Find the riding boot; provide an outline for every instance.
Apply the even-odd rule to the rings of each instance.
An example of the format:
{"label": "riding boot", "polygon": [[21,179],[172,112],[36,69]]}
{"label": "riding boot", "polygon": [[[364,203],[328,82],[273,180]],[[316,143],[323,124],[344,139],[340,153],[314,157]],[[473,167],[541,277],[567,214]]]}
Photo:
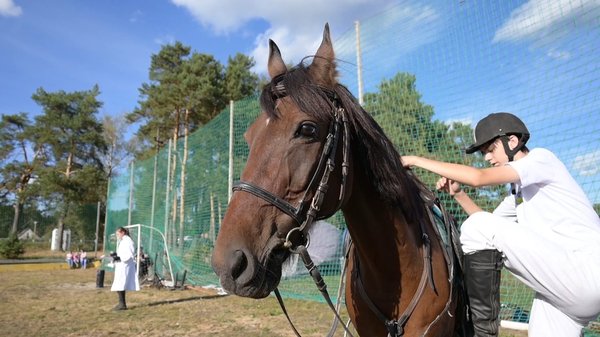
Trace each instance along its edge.
{"label": "riding boot", "polygon": [[500,303],[500,286],[501,270],[503,266],[502,253],[496,250],[484,250],[464,255],[465,282],[469,299],[469,309],[474,330],[475,337],[498,337],[500,321],[499,319]]}
{"label": "riding boot", "polygon": [[117,291],[119,299],[119,304],[112,309],[116,311],[121,310],[127,310],[127,308],[125,298],[125,291]]}

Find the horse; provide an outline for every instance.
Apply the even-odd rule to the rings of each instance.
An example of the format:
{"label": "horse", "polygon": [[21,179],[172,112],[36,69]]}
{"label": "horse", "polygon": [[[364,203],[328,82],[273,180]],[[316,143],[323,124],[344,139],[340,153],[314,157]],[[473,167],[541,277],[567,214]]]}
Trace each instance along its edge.
{"label": "horse", "polygon": [[[242,297],[264,298],[277,288],[281,278],[283,262],[309,239],[307,232],[314,220],[325,219],[341,209],[352,241],[348,254],[345,295],[347,312],[359,336],[460,336],[464,330],[464,290],[457,278],[459,266],[455,243],[445,245],[431,210],[438,202],[411,171],[403,167],[399,153],[378,124],[360,105],[346,87],[337,81],[336,61],[328,27],[326,23],[321,43],[309,66],[301,63],[288,69],[276,44],[269,39],[268,71],[271,81],[263,88],[260,98],[262,112],[244,134],[250,150],[245,168],[236,184],[215,243],[211,264],[224,290]],[[455,234],[453,226],[447,235]],[[452,220],[442,216],[446,224]]]}

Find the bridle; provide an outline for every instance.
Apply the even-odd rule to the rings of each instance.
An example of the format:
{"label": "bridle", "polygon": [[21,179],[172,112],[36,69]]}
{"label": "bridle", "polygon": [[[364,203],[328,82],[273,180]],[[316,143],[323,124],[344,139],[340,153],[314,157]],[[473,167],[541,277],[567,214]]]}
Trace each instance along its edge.
{"label": "bridle", "polygon": [[[314,221],[330,217],[341,208],[344,201],[349,167],[349,136],[348,121],[345,111],[335,92],[323,87],[319,87],[328,98],[332,107],[331,114],[332,118],[329,124],[328,131],[318,164],[306,189],[296,207],[277,195],[249,182],[239,181],[234,184],[232,191],[243,191],[249,193],[266,201],[288,215],[296,222],[297,226],[291,229],[287,234],[283,245],[293,253],[300,255],[313,280],[337,319],[342,325],[350,337],[354,336],[343,322],[328,293],[326,285],[320,273],[308,253],[307,249],[309,238],[307,230]],[[336,153],[340,139],[342,137],[342,158],[340,191],[336,207],[328,214],[319,214],[329,187],[330,174],[335,170]],[[271,94],[278,99],[287,96],[282,74],[272,80]],[[300,337],[299,333],[288,314],[278,289],[276,288],[274,292],[283,311],[296,336]],[[292,242],[293,233],[299,233],[300,242]],[[328,335],[333,336],[335,330],[333,326]],[[314,196],[309,201],[308,196],[314,190]]]}
{"label": "bridle", "polygon": [[[308,237],[307,230],[314,221],[330,217],[341,208],[344,200],[349,166],[349,137],[348,122],[345,111],[341,105],[334,91],[321,87],[321,89],[329,98],[332,104],[332,118],[329,124],[328,131],[318,164],[302,197],[296,207],[284,199],[250,182],[238,181],[233,185],[232,191],[243,191],[249,193],[266,201],[288,215],[295,221],[297,226],[293,228],[287,233],[284,245],[287,248],[292,249],[307,242],[291,242],[293,232],[298,232],[305,241]],[[343,131],[343,161],[341,167],[341,174],[342,180],[337,205],[330,214],[319,214],[329,187],[329,176],[335,169],[335,162],[336,152]],[[273,78],[272,95],[277,98],[284,98],[287,94],[283,84],[282,75]],[[314,191],[313,197],[309,201],[308,194]]]}

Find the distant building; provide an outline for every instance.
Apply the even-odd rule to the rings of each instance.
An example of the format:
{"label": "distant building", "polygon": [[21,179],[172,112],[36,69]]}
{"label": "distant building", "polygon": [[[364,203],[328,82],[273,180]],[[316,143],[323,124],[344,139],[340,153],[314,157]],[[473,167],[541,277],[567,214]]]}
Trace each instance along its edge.
{"label": "distant building", "polygon": [[41,239],[32,229],[28,228],[19,233],[17,237],[18,237],[18,239],[22,241],[29,240],[39,240]]}

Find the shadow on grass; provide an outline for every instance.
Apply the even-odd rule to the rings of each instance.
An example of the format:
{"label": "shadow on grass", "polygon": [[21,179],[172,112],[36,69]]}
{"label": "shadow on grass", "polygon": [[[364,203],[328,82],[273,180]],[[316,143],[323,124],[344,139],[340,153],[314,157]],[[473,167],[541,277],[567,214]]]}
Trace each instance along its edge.
{"label": "shadow on grass", "polygon": [[153,302],[146,304],[131,306],[129,306],[130,309],[144,307],[150,307],[162,305],[178,303],[190,301],[201,300],[207,300],[221,298],[229,296],[230,295],[205,295],[203,296],[197,296],[180,299],[166,300]]}

